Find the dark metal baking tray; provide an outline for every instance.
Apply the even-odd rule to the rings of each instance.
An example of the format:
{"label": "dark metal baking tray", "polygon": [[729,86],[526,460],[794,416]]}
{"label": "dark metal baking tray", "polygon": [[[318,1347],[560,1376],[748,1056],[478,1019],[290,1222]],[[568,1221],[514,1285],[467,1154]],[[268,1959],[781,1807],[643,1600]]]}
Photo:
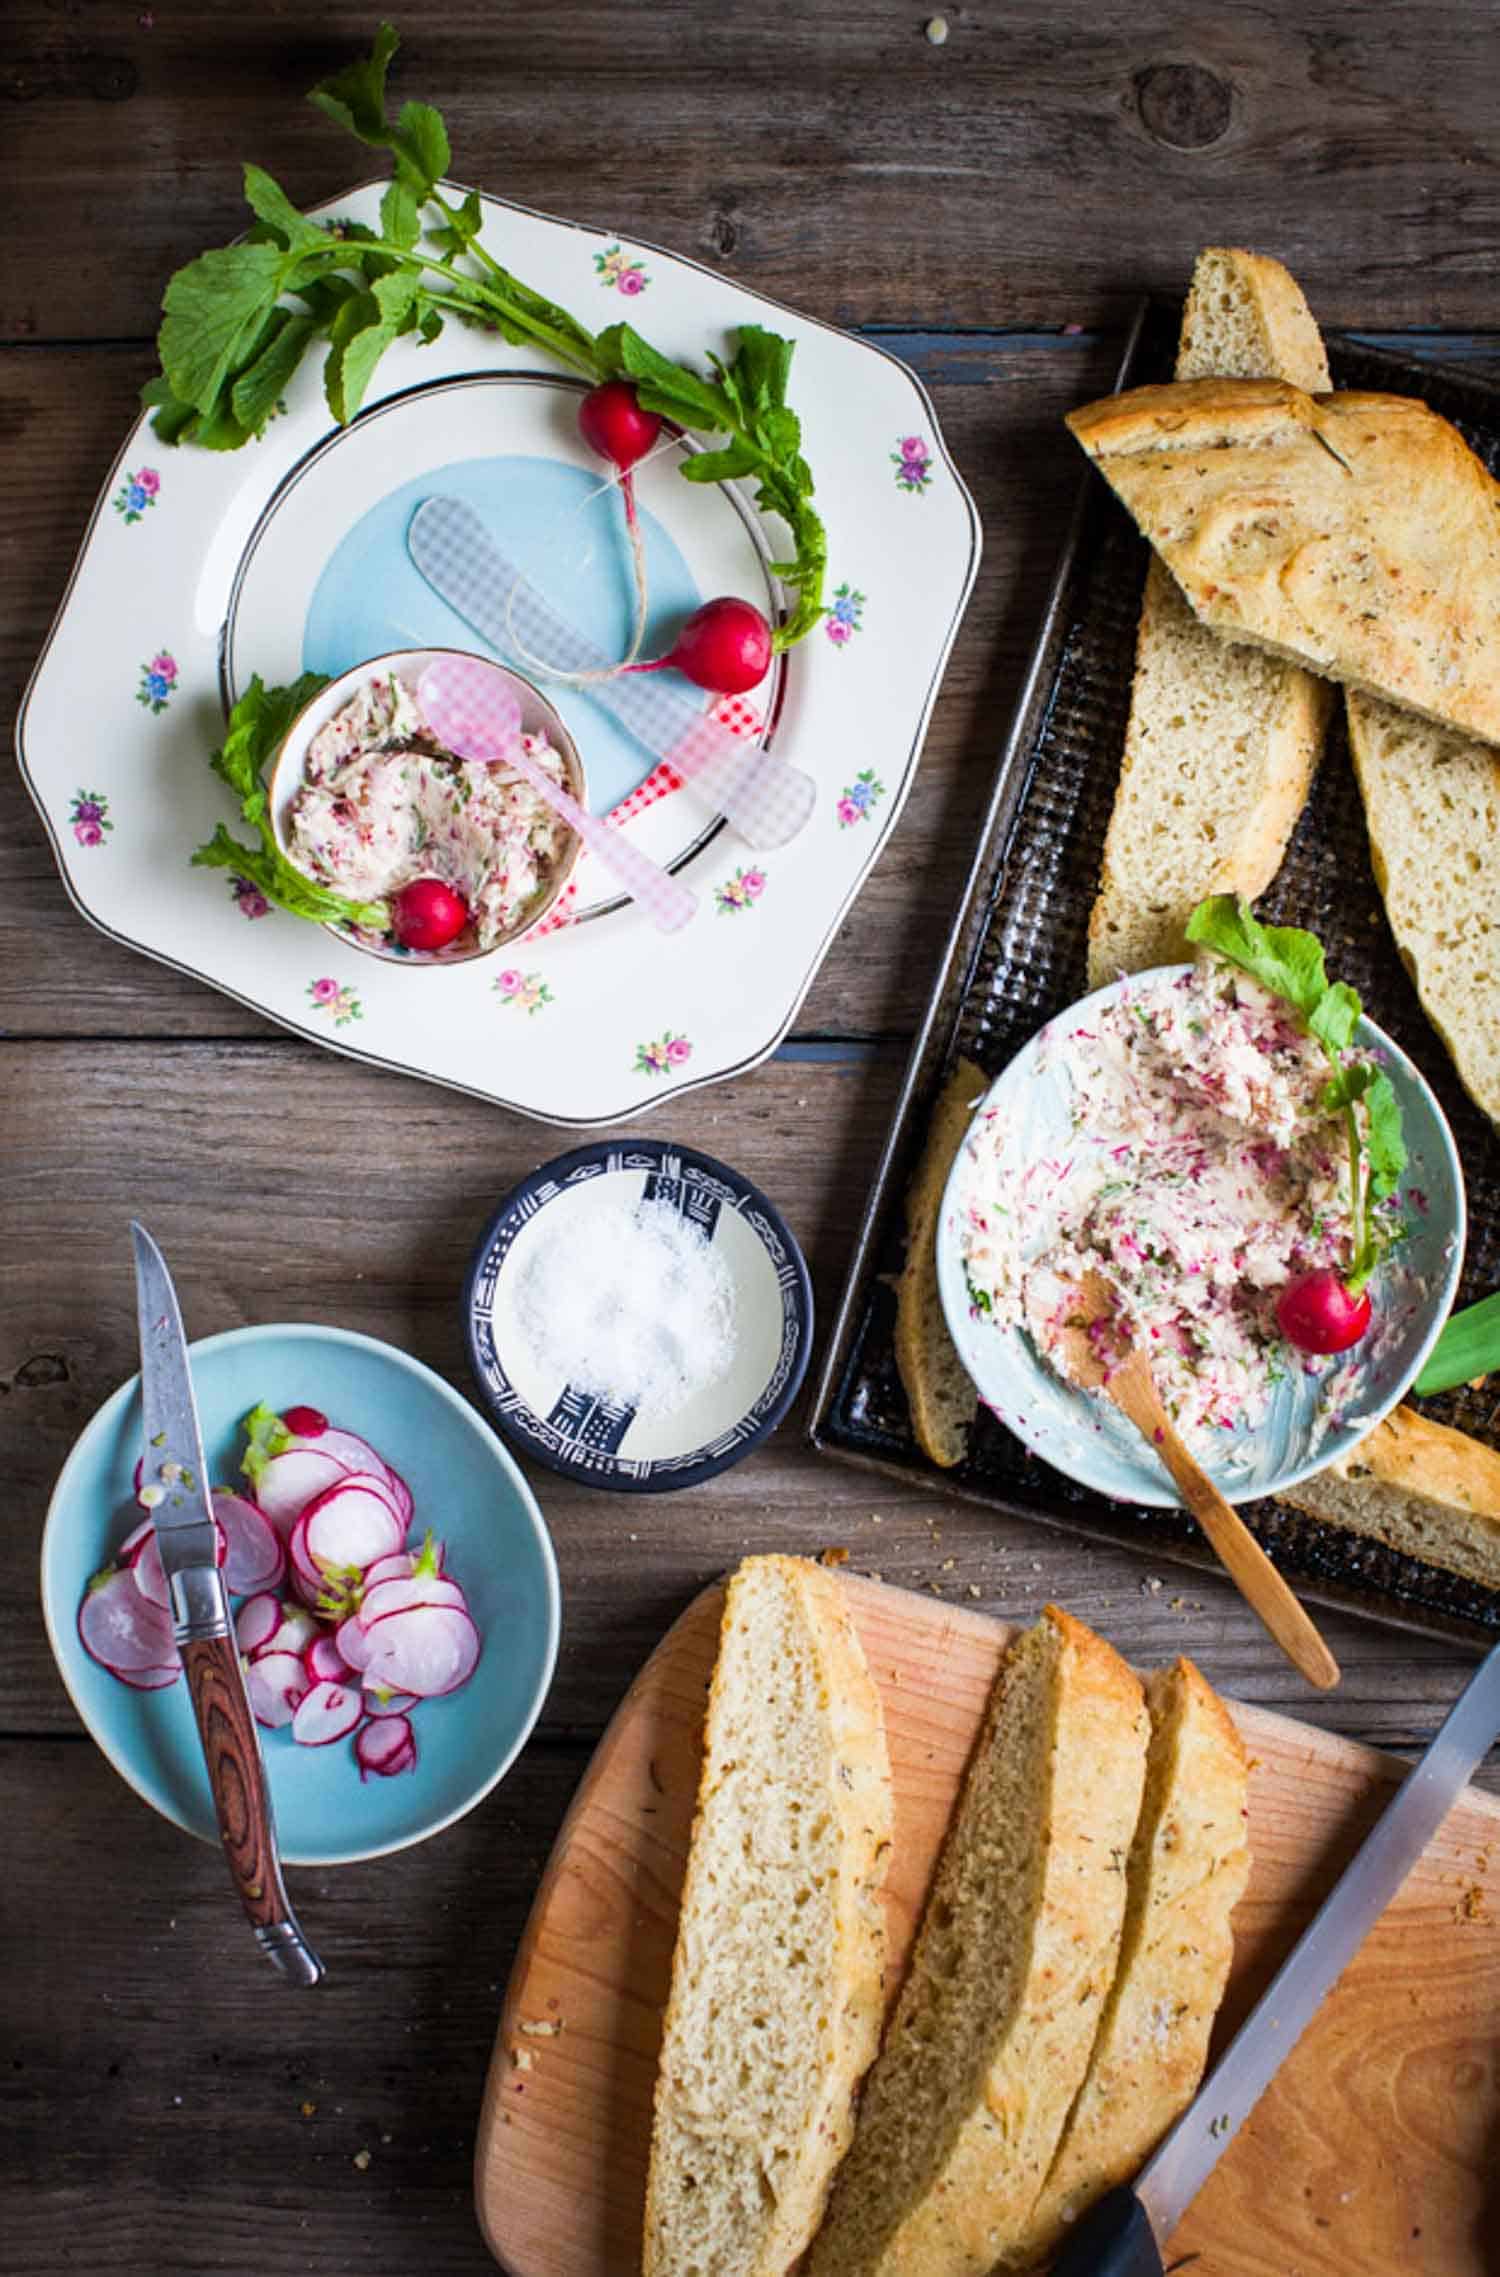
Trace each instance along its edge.
{"label": "dark metal baking tray", "polygon": [[[903,1196],[945,1071],[960,1052],[994,1075],[1044,1022],[1085,992],[1085,931],[1122,753],[1147,548],[1101,479],[1086,471],[952,933],[905,1076],[814,1399],[810,1438],[823,1452],[1032,1519],[1196,1566],[1213,1564],[1187,1514],[1110,1502],[1052,1471],[982,1408],[963,1464],[948,1472],[917,1448],[894,1358],[895,1279],[904,1258]],[[1446,1110],[1465,1168],[1471,1218],[1460,1305],[1500,1286],[1500,1138],[1463,1091],[1395,950],[1373,877],[1363,816],[1337,706],[1323,761],[1279,876],[1257,905],[1264,916],[1313,928],[1328,946],[1331,968],[1358,987],[1370,1012],[1413,1056]],[[1490,1643],[1500,1629],[1500,1594],[1266,1499],[1242,1512],[1283,1570],[1305,1596],[1465,1642]],[[1500,380],[1336,337],[1328,345],[1335,386],[1419,395],[1458,426],[1493,471],[1500,471]],[[1116,385],[1133,386],[1171,377],[1179,310],[1152,302],[1139,312]],[[1500,1401],[1491,1390],[1469,1388],[1419,1403],[1423,1412],[1500,1445]]]}

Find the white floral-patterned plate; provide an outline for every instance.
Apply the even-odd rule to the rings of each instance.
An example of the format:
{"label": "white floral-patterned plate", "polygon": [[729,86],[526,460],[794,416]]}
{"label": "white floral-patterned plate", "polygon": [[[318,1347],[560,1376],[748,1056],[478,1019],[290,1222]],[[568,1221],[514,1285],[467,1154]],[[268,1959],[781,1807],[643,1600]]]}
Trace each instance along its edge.
{"label": "white floral-patterned plate", "polygon": [[[577,386],[531,355],[452,324],[432,348],[401,342],[383,360],[369,406],[346,432],[331,427],[315,363],[302,369],[263,439],[232,455],[163,447],[142,420],[114,464],[20,713],[17,754],[75,904],[100,930],[236,996],[311,1039],[564,1125],[604,1124],[755,1064],[774,1050],[899,814],[979,557],[978,520],[917,379],[883,350],[786,310],[686,260],[486,198],[486,246],[541,291],[602,324],[627,311],[662,350],[698,363],[744,322],[765,322],[797,340],[791,387],[830,540],[830,615],[730,719],[815,776],[821,796],[812,820],[793,844],[757,856],[575,690],[557,694],[585,758],[593,802],[695,887],[701,904],[689,931],[664,939],[583,858],[566,901],[508,959],[434,969],[377,963],[189,856],[234,809],[206,762],[230,701],[255,671],[270,681],[411,645],[481,645],[412,570],[401,541],[412,504],[437,489],[469,497],[527,573],[596,640],[620,654],[629,631],[631,586],[618,506],[576,432]],[[638,473],[653,596],[648,653],[698,599],[726,591],[775,606],[768,562],[779,543],[738,488],[683,483],[672,444]],[[373,221],[382,186],[370,183],[319,211]]]}

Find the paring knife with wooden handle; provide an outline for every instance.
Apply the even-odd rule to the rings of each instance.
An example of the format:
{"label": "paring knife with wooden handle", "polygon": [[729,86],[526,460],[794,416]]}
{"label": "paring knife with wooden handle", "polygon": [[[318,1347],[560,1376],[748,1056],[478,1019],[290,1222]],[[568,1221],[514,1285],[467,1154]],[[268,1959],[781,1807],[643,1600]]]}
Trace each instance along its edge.
{"label": "paring knife with wooden handle", "polygon": [[170,1594],[171,1617],[208,1770],[220,1835],[234,1882],[260,1947],[289,1981],[310,1987],[324,1975],[323,1965],[306,1940],[286,1896],[278,1856],[270,1798],[226,1591],[217,1561],[215,1525],[181,1317],[175,1291],[157,1244],[141,1225],[131,1222],[136,1271],[144,1438],[141,1500],[149,1509]]}
{"label": "paring knife with wooden handle", "polygon": [[1500,1650],[1498,1645],[1481,1664],[1431,1744],[1352,1860],[1203,2087],[1131,2187],[1114,2189],[1082,2219],[1052,2264],[1051,2277],[1164,2277],[1162,2250],[1187,2208],[1311,2020],[1322,2001],[1392,1900],[1500,1731]]}

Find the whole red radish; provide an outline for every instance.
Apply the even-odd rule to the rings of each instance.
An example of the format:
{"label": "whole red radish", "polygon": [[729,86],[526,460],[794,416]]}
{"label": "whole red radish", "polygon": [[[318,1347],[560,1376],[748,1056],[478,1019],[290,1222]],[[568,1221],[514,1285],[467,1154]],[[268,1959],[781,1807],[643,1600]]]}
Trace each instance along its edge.
{"label": "whole red radish", "polygon": [[410,949],[426,952],[438,951],[455,941],[470,919],[467,904],[450,886],[435,878],[420,878],[411,882],[391,899],[392,929],[398,942]]}
{"label": "whole red radish", "polygon": [[583,439],[598,455],[613,463],[623,477],[629,475],[631,469],[651,450],[661,433],[662,419],[641,407],[634,387],[628,380],[614,379],[596,386],[585,395],[579,407],[578,422]]}
{"label": "whole red radish", "polygon": [[1372,1304],[1367,1290],[1352,1294],[1333,1268],[1318,1268],[1289,1283],[1277,1296],[1276,1315],[1283,1334],[1296,1348],[1309,1354],[1328,1355],[1344,1352],[1358,1342],[1368,1330],[1372,1316]]}
{"label": "whole red radish", "polygon": [[734,596],[723,596],[702,604],[682,625],[672,649],[660,658],[625,668],[636,673],[673,667],[704,690],[723,695],[741,695],[758,685],[769,669],[773,653],[773,632],[764,614],[751,603]]}

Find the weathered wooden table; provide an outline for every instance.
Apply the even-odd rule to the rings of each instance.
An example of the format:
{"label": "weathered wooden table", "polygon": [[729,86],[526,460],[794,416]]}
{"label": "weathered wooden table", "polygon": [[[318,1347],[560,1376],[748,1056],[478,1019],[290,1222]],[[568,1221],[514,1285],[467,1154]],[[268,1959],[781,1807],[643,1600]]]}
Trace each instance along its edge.
{"label": "weathered wooden table", "polygon": [[[489,2265],[469,2207],[471,2137],[501,1988],[543,1859],[594,1739],[648,1647],[700,1583],[748,1549],[848,1547],[856,1567],[1023,1618],[1053,1595],[1146,1661],[1186,1648],[1226,1689],[1401,1748],[1425,1739],[1466,1672],[1462,1652],[1346,1619],[1326,1623],[1346,1675],[1332,1700],[1311,1702],[1226,1587],[1190,1576],[1153,1594],[1137,1561],[879,1484],[810,1456],[794,1420],[765,1452],[702,1493],[627,1502],[538,1480],[562,1567],[566,1631],[541,1729],[499,1794],[430,1846],[365,1867],[295,1876],[297,1900],[332,1969],[315,2001],[282,1994],[242,1934],[220,1860],[148,1813],[85,1740],[52,1667],[37,1606],[36,1547],[51,1482],[77,1430],[136,1362],[125,1217],[142,1211],[173,1258],[193,1334],[274,1318],[337,1322],[397,1342],[464,1385],[456,1294],[469,1243],[499,1193],[558,1143],[540,1126],[318,1052],[218,996],[104,941],[71,912],[18,778],[0,783],[0,1124],[4,1185],[0,1727],[7,1874],[0,1972],[7,2190],[0,2267],[29,2277],[480,2272]],[[1248,242],[1286,258],[1325,324],[1420,338],[1432,353],[1500,361],[1498,57],[1483,0],[1281,0],[1209,10],[1149,0],[1127,10],[1063,0],[949,8],[946,42],[930,41],[922,4],[721,7],[670,0],[475,9],[433,0],[409,11],[399,84],[447,111],[464,174],[527,203],[678,248],[827,319],[871,331],[920,370],[985,520],[986,557],[902,826],[772,1064],[668,1111],[673,1132],[732,1158],[786,1205],[831,1309],[916,1015],[950,914],[1078,469],[1059,414],[1107,385],[1127,311],[1143,288],[1180,289],[1202,242]],[[163,0],[11,0],[0,58],[0,169],[9,217],[0,302],[2,680],[12,701],[41,643],[94,495],[148,372],[160,287],[175,265],[239,228],[238,161],[253,154],[309,202],[358,170],[301,92],[369,39],[367,11]],[[79,750],[91,736],[88,689],[78,689]]]}

